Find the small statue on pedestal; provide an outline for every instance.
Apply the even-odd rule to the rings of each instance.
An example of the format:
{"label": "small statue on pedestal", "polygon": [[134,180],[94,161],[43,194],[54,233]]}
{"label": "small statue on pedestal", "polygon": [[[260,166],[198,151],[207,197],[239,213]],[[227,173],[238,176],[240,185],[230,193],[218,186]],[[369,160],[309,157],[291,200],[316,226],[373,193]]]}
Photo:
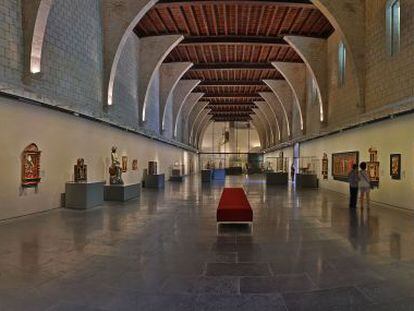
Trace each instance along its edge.
{"label": "small statue on pedestal", "polygon": [[79,158],[77,161],[77,163],[74,167],[74,181],[77,182],[86,182],[87,180],[87,165],[84,164],[84,160],[83,158]]}
{"label": "small statue on pedestal", "polygon": [[113,146],[112,148],[111,159],[111,165],[109,168],[110,180],[110,184],[113,185],[123,185],[124,183],[122,179],[122,171],[121,164],[119,160],[119,158],[116,152],[117,151],[117,147]]}

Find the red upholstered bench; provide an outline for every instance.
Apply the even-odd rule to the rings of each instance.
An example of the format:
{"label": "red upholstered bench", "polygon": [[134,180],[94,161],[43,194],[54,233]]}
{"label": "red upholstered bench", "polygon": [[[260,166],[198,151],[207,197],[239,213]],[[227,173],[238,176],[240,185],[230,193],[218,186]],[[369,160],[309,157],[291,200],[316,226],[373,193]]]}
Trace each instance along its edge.
{"label": "red upholstered bench", "polygon": [[217,220],[218,224],[223,223],[246,223],[253,224],[253,212],[251,207],[249,203],[243,188],[224,188],[223,192],[221,196],[217,211]]}

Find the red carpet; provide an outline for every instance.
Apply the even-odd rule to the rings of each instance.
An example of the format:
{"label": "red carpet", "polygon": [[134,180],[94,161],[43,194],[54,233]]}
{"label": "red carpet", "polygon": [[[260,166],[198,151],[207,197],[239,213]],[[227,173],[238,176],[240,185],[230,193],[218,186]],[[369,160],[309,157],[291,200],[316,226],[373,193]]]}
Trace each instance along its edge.
{"label": "red carpet", "polygon": [[253,212],[247,198],[243,188],[224,188],[223,193],[222,193],[217,211],[217,222],[253,222]]}

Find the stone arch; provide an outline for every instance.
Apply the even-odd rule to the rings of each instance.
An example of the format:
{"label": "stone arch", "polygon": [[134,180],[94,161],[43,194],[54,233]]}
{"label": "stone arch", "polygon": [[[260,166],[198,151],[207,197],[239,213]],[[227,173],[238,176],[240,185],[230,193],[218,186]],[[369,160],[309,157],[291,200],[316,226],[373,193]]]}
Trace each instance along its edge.
{"label": "stone arch", "polygon": [[[265,101],[256,101],[255,103],[258,108],[259,112],[265,117],[272,131],[273,139],[273,144],[275,144],[281,140],[281,129],[278,118],[277,118],[276,114],[273,109],[273,107],[270,107],[268,103]],[[277,129],[277,136],[275,132]],[[275,127],[271,125],[275,125],[277,127]]]}
{"label": "stone arch", "polygon": [[202,141],[203,136],[204,138],[204,134],[209,124],[213,122],[212,118],[213,117],[207,114],[202,119],[196,133],[195,141],[195,145],[197,149],[200,149],[200,144]]}
{"label": "stone arch", "polygon": [[176,139],[178,132],[178,123],[183,105],[189,95],[194,89],[202,80],[180,80],[175,89],[173,96],[173,135]]}
{"label": "stone arch", "polygon": [[301,131],[304,131],[305,119],[306,93],[306,68],[305,64],[301,63],[272,62],[272,64],[282,75],[291,88],[293,96],[293,106],[296,106],[299,116],[300,127]]}
{"label": "stone arch", "polygon": [[262,148],[265,148],[266,146],[267,136],[258,117],[256,116],[252,116],[252,122],[255,127],[256,131],[257,131]]}
{"label": "stone arch", "polygon": [[173,63],[162,63],[160,70],[160,107],[159,111],[160,115],[160,127],[163,132],[165,129],[165,125],[166,113],[168,104],[172,102],[172,95],[176,86],[186,72],[194,64],[190,62],[175,62]]}
{"label": "stone arch", "polygon": [[259,107],[254,109],[255,114],[264,122],[265,129],[269,138],[268,144],[269,148],[272,144],[275,144],[275,136],[273,128],[267,116],[263,113]]}
{"label": "stone arch", "polygon": [[313,80],[315,81],[318,95],[319,105],[320,121],[326,123],[328,112],[327,93],[328,95],[327,66],[327,39],[312,38],[297,36],[285,36],[284,38],[299,55],[305,63]]}
{"label": "stone arch", "polygon": [[104,43],[104,75],[103,79],[104,87],[104,101],[108,106],[112,105],[115,78],[118,65],[123,49],[127,41],[129,35],[142,18],[159,0],[103,0],[102,2]]}
{"label": "stone arch", "polygon": [[[209,111],[208,109],[204,109],[204,108],[200,110],[194,119],[194,120],[192,123],[192,125],[189,140],[190,144],[193,145],[195,144],[195,138],[197,134],[198,128],[201,121],[205,116],[206,115],[208,115]],[[207,103],[205,106],[207,106],[208,102]]]}
{"label": "stone arch", "polygon": [[[288,139],[291,135],[291,122],[288,111],[288,107],[287,107],[285,102],[280,100],[280,99],[277,93],[276,85],[274,85],[272,81],[274,81],[279,82],[275,80],[264,80],[265,83],[268,84],[272,91],[273,92],[262,92],[258,94],[268,103],[268,106],[272,108],[276,118],[277,118],[277,114],[275,110],[277,105],[278,106],[279,106],[283,114],[285,121],[286,129],[286,133],[288,137]],[[288,83],[285,81],[281,81],[283,82]]]}
{"label": "stone arch", "polygon": [[314,5],[322,12],[342,38],[347,49],[347,53],[351,67],[352,72],[356,79],[359,97],[359,101],[357,104],[361,111],[365,110],[364,96],[365,82],[364,84],[365,70],[365,0],[359,0],[336,1],[328,0],[311,0]]}
{"label": "stone arch", "polygon": [[153,82],[159,72],[161,65],[170,52],[182,41],[184,37],[181,35],[168,35],[162,36],[146,37],[140,40],[139,74],[139,95],[140,103],[142,103],[139,108],[140,120],[145,123],[146,120],[146,110],[150,91]]}
{"label": "stone arch", "polygon": [[181,123],[181,130],[179,134],[178,140],[184,143],[185,143],[185,137],[187,132],[187,128],[189,120],[189,116],[193,107],[197,105],[199,101],[204,95],[204,93],[197,92],[193,92],[188,95],[188,96],[182,105],[182,107],[179,115],[178,116],[178,120],[177,125],[178,127]]}
{"label": "stone arch", "polygon": [[42,70],[42,54],[49,14],[55,0],[22,0],[22,27],[24,34],[24,40],[26,64],[25,72],[29,74],[39,74]]}
{"label": "stone arch", "polygon": [[188,143],[192,140],[190,140],[190,136],[192,132],[194,126],[194,122],[195,120],[201,112],[203,110],[204,110],[209,103],[208,101],[202,101],[200,100],[197,104],[197,105],[192,106],[188,114],[188,118],[185,122],[184,141],[184,143]]}

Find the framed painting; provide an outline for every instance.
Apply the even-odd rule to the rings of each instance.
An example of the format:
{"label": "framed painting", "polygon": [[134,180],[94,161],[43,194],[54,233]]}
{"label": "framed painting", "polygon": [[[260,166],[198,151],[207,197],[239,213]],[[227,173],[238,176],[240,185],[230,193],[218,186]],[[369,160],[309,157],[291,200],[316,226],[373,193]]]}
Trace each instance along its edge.
{"label": "framed painting", "polygon": [[127,168],[128,158],[127,156],[122,156],[122,172],[127,172]]}
{"label": "framed painting", "polygon": [[41,152],[38,148],[36,144],[32,143],[24,149],[21,160],[22,172],[22,187],[37,187],[41,180],[40,173],[40,158]]}
{"label": "framed painting", "polygon": [[367,170],[370,180],[371,186],[374,188],[378,188],[379,186],[379,167],[380,163],[378,162],[367,162]]}
{"label": "framed painting", "polygon": [[132,163],[132,170],[138,170],[138,160],[136,159],[134,159]]}
{"label": "framed painting", "polygon": [[392,179],[399,180],[401,179],[401,154],[391,154],[390,157],[390,174]]}
{"label": "framed painting", "polygon": [[328,156],[325,152],[323,155],[322,162],[322,175],[324,180],[328,179]]}
{"label": "framed painting", "polygon": [[332,154],[332,175],[335,180],[344,181],[348,181],[348,176],[350,172],[352,169],[353,164],[358,164],[359,160],[359,152],[357,151],[351,151],[353,152],[348,152],[336,153]]}

